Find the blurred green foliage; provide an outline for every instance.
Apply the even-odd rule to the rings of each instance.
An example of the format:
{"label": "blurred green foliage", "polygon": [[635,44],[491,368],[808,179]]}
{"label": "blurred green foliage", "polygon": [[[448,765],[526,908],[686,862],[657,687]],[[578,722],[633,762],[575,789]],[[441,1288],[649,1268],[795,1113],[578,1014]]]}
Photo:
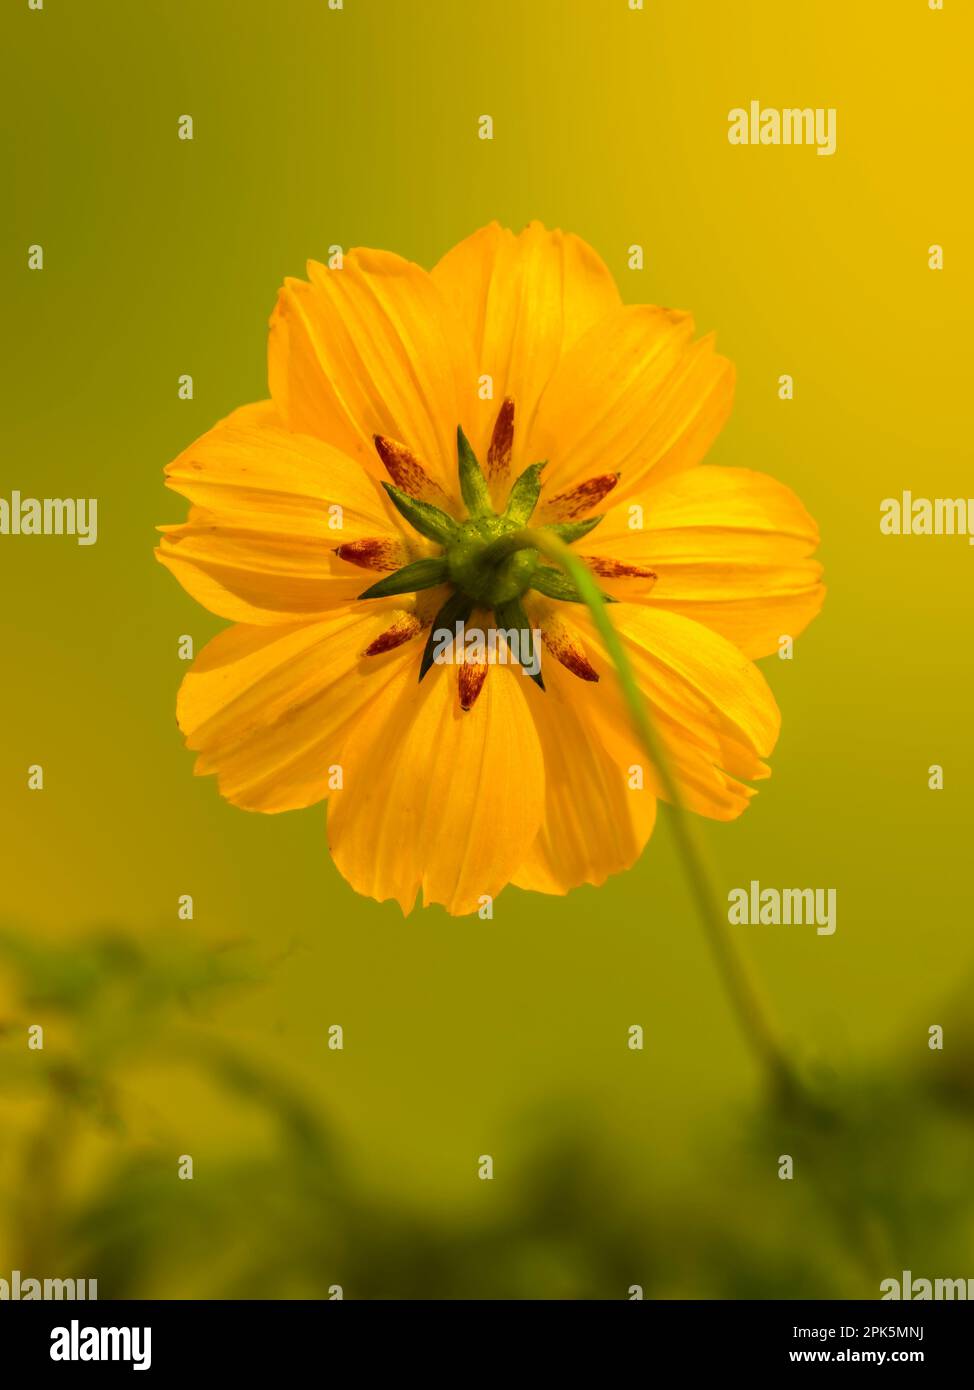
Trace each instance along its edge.
{"label": "blurred green foliage", "polygon": [[[648,1297],[876,1298],[881,1280],[907,1269],[929,1276],[968,1277],[974,1269],[974,1033],[964,1012],[950,1029],[951,1048],[925,1059],[927,1074],[912,1073],[893,1059],[881,1074],[849,1080],[818,1074],[810,1083],[812,1103],[720,1117],[690,1156],[678,1191],[647,1169],[635,1181],[614,1156],[612,1138],[586,1122],[583,1103],[557,1102],[547,1112],[512,1118],[534,1136],[533,1153],[506,1195],[484,1211],[407,1209],[357,1182],[330,1123],[295,1078],[272,1071],[209,1025],[209,1007],[227,990],[247,989],[261,974],[241,946],[217,952],[169,934],[141,940],[107,928],[71,945],[41,942],[22,930],[0,932],[0,1018],[0,1271],[98,1278],[100,1297],[325,1297],[338,1284],[347,1298],[626,1298],[634,1284]],[[189,1073],[224,1104],[254,1110],[267,1141],[211,1159],[188,1182],[177,1179],[178,1137],[152,1117],[152,1087],[184,1085]],[[58,1020],[58,1046],[27,1050],[27,1026],[36,1015]],[[794,1180],[778,1180],[778,1154],[794,1157]]]}

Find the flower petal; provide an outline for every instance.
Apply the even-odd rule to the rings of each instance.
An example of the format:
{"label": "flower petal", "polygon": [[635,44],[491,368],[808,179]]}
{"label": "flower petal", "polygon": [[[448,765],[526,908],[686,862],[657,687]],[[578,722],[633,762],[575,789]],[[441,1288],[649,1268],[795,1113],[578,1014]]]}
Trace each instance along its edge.
{"label": "flower petal", "polygon": [[337,866],[355,890],[382,901],[393,897],[407,913],[422,886],[424,903],[439,902],[455,915],[476,911],[483,895],[496,896],[511,877],[538,831],[543,807],[544,776],[540,744],[526,703],[523,678],[513,668],[494,666],[470,711],[461,710],[454,668],[436,664],[419,686],[414,665],[400,673],[353,729],[341,753],[345,789],[331,801],[328,822],[329,843]]}
{"label": "flower petal", "polygon": [[527,435],[540,397],[563,353],[591,326],[616,310],[621,300],[611,274],[596,253],[579,237],[545,229],[534,221],[518,236],[495,223],[478,231],[447,253],[432,271],[433,279],[455,307],[472,340],[477,374],[491,376],[492,397],[485,401],[474,394],[471,408],[474,418],[465,427],[479,459],[486,460],[497,412],[504,397],[513,397],[517,416],[510,470],[515,474],[545,455],[527,456]]}
{"label": "flower petal", "polygon": [[628,770],[633,764],[645,762],[634,734],[625,739],[625,725],[610,751],[576,700],[576,687],[583,683],[551,661],[545,665],[545,694],[538,693],[532,704],[545,761],[545,814],[539,834],[512,881],[519,887],[560,895],[583,883],[600,884],[611,874],[626,870],[636,861],[650,836],[655,821],[656,799],[651,788],[629,786]]}
{"label": "flower petal", "polygon": [[[765,778],[770,771],[762,760],[773,750],[781,718],[772,694],[759,670],[729,641],[690,619],[647,605],[620,602],[611,607],[611,619],[625,645],[687,808],[716,819],[732,819],[743,811],[754,791],[743,782]],[[581,717],[588,718],[607,748],[621,760],[628,757],[630,721],[611,663],[586,611],[576,618],[587,652],[602,677],[598,683],[576,682],[574,697]],[[657,772],[646,765],[645,783],[663,796]]]}
{"label": "flower petal", "polygon": [[[651,473],[639,501],[643,514],[643,530],[630,530],[628,506],[613,509],[585,543],[589,553],[624,563],[649,565],[658,578],[638,596],[652,604],[694,619],[733,641],[749,658],[764,656],[777,650],[780,635],[797,636],[820,609],[824,598],[820,564],[810,557],[818,544],[818,527],[790,488],[763,474],[743,469],[703,466],[657,482]],[[638,581],[613,583],[610,578],[604,587],[619,597],[637,597]]]}
{"label": "flower petal", "polygon": [[268,402],[236,410],[188,448],[166,470],[167,484],[193,502],[187,523],[163,528],[157,556],[193,596],[216,614],[240,622],[278,625],[316,614],[354,598],[364,586],[360,569],[334,553],[341,544],[386,538],[401,563],[418,556],[421,546],[405,536],[405,530],[381,489],[354,461],[321,440],[283,430]]}
{"label": "flower petal", "polygon": [[194,770],[197,775],[216,774],[221,794],[243,809],[277,812],[308,806],[328,796],[329,769],[338,762],[343,738],[351,722],[365,712],[401,667],[415,664],[419,650],[404,648],[379,656],[364,656],[366,649],[397,619],[407,619],[406,612],[369,609],[364,616],[360,607],[339,609],[316,623],[274,628],[237,625],[221,633],[201,651],[180,689],[176,715],[188,747],[200,753]]}
{"label": "flower petal", "polygon": [[376,476],[385,476],[372,444],[377,433],[404,444],[451,498],[456,496],[456,427],[462,421],[461,402],[475,391],[476,375],[468,338],[439,288],[424,269],[391,253],[361,249],[348,252],[340,270],[308,262],[309,282],[288,278],[281,291],[271,321],[268,352],[270,392],[288,428],[318,436],[355,458]]}
{"label": "flower petal", "polygon": [[658,477],[698,464],[731,411],[734,374],[730,363],[713,352],[713,336],[692,343],[693,323],[690,315],[650,306],[628,306],[618,310],[586,333],[563,359],[542,398],[527,447],[530,456],[551,460],[545,476],[545,498],[563,492],[592,477],[618,471],[622,475],[612,501],[627,497],[641,486],[651,469]]}

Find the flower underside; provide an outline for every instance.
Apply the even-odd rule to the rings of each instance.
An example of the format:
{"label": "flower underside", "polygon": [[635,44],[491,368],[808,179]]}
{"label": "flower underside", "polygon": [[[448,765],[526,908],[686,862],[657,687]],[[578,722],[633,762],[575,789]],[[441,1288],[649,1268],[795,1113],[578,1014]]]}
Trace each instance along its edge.
{"label": "flower underside", "polygon": [[[607,267],[581,239],[533,223],[519,234],[491,224],[450,249],[431,272],[377,248],[350,249],[339,266],[308,262],[307,279],[286,278],[270,321],[267,397],[231,412],[166,465],[166,485],[190,504],[185,520],[162,527],[157,556],[192,599],[229,624],[198,655],[180,685],[176,718],[199,775],[215,777],[221,797],[246,810],[272,815],[328,801],[328,846],[337,869],[358,893],[411,910],[418,896],[456,916],[478,911],[510,882],[531,893],[560,894],[631,867],[652,831],[659,799],[723,822],[742,814],[768,769],[781,718],[756,659],[780,653],[781,633],[799,634],[822,606],[817,526],[788,487],[748,468],[701,466],[732,408],[734,369],[684,311],[624,303]],[[685,855],[689,839],[678,815],[671,823]],[[491,403],[482,399],[485,382],[501,384]]]}
{"label": "flower underside", "polygon": [[[522,601],[528,591],[566,602],[583,602],[575,583],[560,569],[542,559],[530,536],[549,533],[568,546],[590,533],[604,517],[600,515],[554,521],[530,531],[526,530],[540,498],[545,460],[529,465],[510,485],[503,511],[494,506],[490,483],[507,475],[513,442],[514,402],[508,398],[500,408],[488,453],[486,475],[461,427],[457,427],[457,451],[460,492],[467,515],[457,518],[430,499],[431,494],[450,505],[416,458],[404,446],[376,435],[375,447],[393,481],[382,484],[395,507],[414,530],[441,550],[393,569],[358,596],[365,600],[416,593],[444,585],[451,591],[432,621],[419,666],[420,681],[433,665],[436,635],[466,622],[475,610],[490,610],[498,629],[510,642],[512,655],[543,691],[544,684],[533,648],[535,636]],[[566,515],[592,507],[617,484],[617,473],[593,479],[551,503],[562,503]],[[365,542],[337,547],[338,556],[369,567],[388,568],[378,543]],[[416,626],[397,625],[369,650],[373,655],[417,634]],[[586,679],[598,679],[591,666],[574,672]],[[618,569],[651,577],[653,572],[625,566]],[[470,707],[461,688],[461,704]],[[477,679],[466,674],[467,687]],[[607,593],[602,601],[614,601]]]}

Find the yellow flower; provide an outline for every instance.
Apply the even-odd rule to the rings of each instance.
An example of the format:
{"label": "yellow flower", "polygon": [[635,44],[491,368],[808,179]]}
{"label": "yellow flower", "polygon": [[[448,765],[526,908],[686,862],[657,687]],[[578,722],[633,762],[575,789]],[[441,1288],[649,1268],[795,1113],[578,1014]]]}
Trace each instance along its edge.
{"label": "yellow flower", "polygon": [[[822,603],[816,525],[787,487],[747,469],[699,465],[732,406],[733,370],[683,312],[623,304],[607,267],[583,240],[533,224],[517,236],[494,224],[454,247],[430,273],[390,253],[357,249],[336,269],[309,262],[309,281],[286,280],[269,326],[269,401],[241,407],[202,437],[166,468],[168,485],[192,503],[186,524],[164,527],[158,556],[196,600],[235,624],[204,648],[178,694],[178,720],[201,774],[216,774],[222,795],[245,809],[276,813],[329,799],[328,840],[337,866],[358,892],[411,909],[418,893],[456,913],[470,912],[509,883],[552,894],[602,880],[634,863],[652,830],[660,779],[646,761],[594,623],[563,573],[510,536],[525,526],[553,528],[595,571],[689,809],[726,820],[744,810],[777,737],[780,714],[753,661],[805,627]],[[539,678],[527,679],[537,654],[526,638],[516,665],[470,650],[467,663],[432,660],[435,635],[459,621],[482,630],[541,630]]]}

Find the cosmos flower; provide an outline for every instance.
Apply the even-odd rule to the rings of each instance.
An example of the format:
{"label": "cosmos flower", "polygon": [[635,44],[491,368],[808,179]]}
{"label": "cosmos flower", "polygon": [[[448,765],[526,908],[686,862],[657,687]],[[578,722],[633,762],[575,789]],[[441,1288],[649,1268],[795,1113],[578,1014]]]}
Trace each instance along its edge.
{"label": "cosmos flower", "polygon": [[[781,634],[797,635],[822,605],[816,526],[791,490],[759,472],[700,463],[731,410],[734,370],[684,312],[623,304],[608,269],[583,240],[532,224],[518,236],[493,224],[454,247],[430,273],[386,251],[354,250],[336,267],[308,263],[308,281],[287,279],[269,325],[269,400],[239,408],[167,466],[167,484],[192,503],[186,523],[163,527],[158,556],[196,601],[234,624],[203,649],[179,691],[177,717],[200,774],[215,774],[221,794],[242,808],[274,814],[328,800],[327,839],[337,867],[358,892],[412,909],[418,894],[456,914],[471,912],[507,884],[557,894],[632,866],[651,833],[662,782],[635,733],[599,629],[571,579],[530,537],[554,536],[584,562],[600,587],[688,810],[724,821],[744,811],[777,738],[780,714],[754,659],[776,651]],[[436,633],[478,631],[523,636],[519,663],[456,642],[453,661],[434,660]]]}

